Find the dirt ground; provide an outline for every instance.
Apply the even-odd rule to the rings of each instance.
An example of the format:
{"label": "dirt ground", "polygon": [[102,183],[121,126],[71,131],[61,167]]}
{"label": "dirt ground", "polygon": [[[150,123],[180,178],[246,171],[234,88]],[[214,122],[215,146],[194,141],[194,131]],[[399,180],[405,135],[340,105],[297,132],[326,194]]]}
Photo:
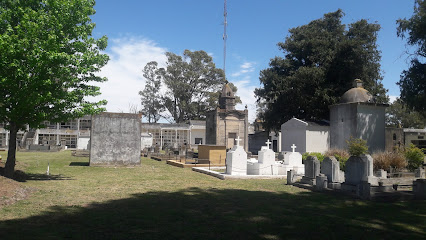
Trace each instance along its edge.
{"label": "dirt ground", "polygon": [[[28,187],[25,186],[21,183],[4,177],[0,175],[0,209],[1,208],[5,206],[13,204],[18,201],[21,200],[28,198],[35,189]],[[4,161],[0,161],[0,174],[3,172],[4,165]]]}

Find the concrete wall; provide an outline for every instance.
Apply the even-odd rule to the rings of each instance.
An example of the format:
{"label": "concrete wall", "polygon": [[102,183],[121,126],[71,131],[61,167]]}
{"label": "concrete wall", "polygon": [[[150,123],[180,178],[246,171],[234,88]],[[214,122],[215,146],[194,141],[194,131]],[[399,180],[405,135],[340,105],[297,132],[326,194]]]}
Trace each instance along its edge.
{"label": "concrete wall", "polygon": [[409,147],[411,143],[420,148],[426,148],[426,129],[404,129],[405,143],[405,147]]}
{"label": "concrete wall", "polygon": [[349,140],[351,136],[355,138],[361,138],[367,141],[370,153],[377,151],[381,151],[385,150],[385,105],[380,105],[365,103],[348,103],[344,104],[339,104],[330,106],[330,148],[347,149],[347,140]]}
{"label": "concrete wall", "polygon": [[206,142],[206,130],[204,129],[192,129],[191,132],[191,138],[190,143],[191,145],[195,145],[195,138],[202,138],[202,144],[205,144]]}
{"label": "concrete wall", "polygon": [[293,118],[281,125],[281,151],[287,151],[291,152],[292,150],[291,145],[295,144],[297,148],[294,151],[302,153],[306,152],[306,131],[308,124],[305,122],[295,118]]}
{"label": "concrete wall", "polygon": [[93,116],[92,120],[91,133],[90,165],[140,165],[141,141],[141,117],[139,114],[117,113],[101,113],[101,114]]}
{"label": "concrete wall", "polygon": [[349,104],[339,104],[330,106],[330,148],[333,149],[335,148],[340,149],[347,149],[347,145],[346,141],[352,136],[357,138],[357,103],[351,103]]}
{"label": "concrete wall", "polygon": [[318,152],[322,153],[326,152],[329,148],[329,141],[330,143],[329,135],[329,131],[330,127],[328,126],[312,126],[308,125],[306,135],[306,152]]}
{"label": "concrete wall", "polygon": [[83,150],[87,150],[88,149],[88,145],[90,140],[90,137],[78,137],[77,140],[77,149]]}
{"label": "concrete wall", "polygon": [[358,104],[357,107],[357,137],[366,140],[369,148],[369,152],[372,153],[385,150],[385,108],[386,107],[372,104]]}

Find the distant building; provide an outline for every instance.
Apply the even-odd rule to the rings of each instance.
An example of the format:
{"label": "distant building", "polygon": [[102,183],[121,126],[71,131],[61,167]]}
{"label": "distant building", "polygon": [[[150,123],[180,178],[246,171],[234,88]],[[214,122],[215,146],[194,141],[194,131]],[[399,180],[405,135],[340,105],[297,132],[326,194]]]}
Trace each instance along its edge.
{"label": "distant building", "polygon": [[248,151],[248,129],[249,125],[248,120],[248,112],[247,108],[244,110],[235,110],[235,97],[233,92],[227,82],[223,87],[221,95],[219,98],[219,107],[216,109],[207,113],[206,120],[206,144],[225,146],[228,149],[232,148],[235,144],[235,140],[238,136],[242,141],[242,145],[245,151]]}
{"label": "distant building", "polygon": [[374,103],[372,96],[367,90],[362,87],[362,81],[358,79],[354,81],[354,87],[343,94],[339,104],[329,106],[330,110],[330,148],[347,149],[347,141],[351,138],[349,137],[365,139],[370,152],[381,151],[385,151],[385,108],[389,105]]}
{"label": "distant building", "polygon": [[159,123],[142,123],[142,136],[152,136],[152,147],[157,146],[161,148],[168,148],[166,147],[177,148],[182,146],[186,146],[189,148],[197,148],[197,145],[204,144],[206,140],[205,133],[206,125],[205,121],[194,120],[190,120],[190,124],[181,124]]}
{"label": "distant building", "polygon": [[308,152],[318,152],[323,153],[329,149],[329,145],[330,141],[329,137],[330,127],[328,121],[320,121],[316,122],[310,121],[306,121],[295,118],[293,118],[281,125],[281,151],[292,152],[291,146],[295,144],[297,152],[303,153]]}

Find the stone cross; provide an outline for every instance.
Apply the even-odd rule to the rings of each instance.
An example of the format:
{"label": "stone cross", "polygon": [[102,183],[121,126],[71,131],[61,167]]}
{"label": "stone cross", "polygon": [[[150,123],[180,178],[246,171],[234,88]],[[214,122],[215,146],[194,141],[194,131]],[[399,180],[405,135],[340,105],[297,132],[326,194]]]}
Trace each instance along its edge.
{"label": "stone cross", "polygon": [[290,147],[292,148],[292,152],[295,152],[296,147],[297,148],[294,144]]}
{"label": "stone cross", "polygon": [[240,141],[242,141],[242,138],[241,140],[239,136],[234,140],[237,142],[237,146],[240,146]]}
{"label": "stone cross", "polygon": [[270,140],[268,138],[267,142],[264,142],[268,145],[267,146],[269,150],[269,146],[270,146],[272,142],[268,141]]}

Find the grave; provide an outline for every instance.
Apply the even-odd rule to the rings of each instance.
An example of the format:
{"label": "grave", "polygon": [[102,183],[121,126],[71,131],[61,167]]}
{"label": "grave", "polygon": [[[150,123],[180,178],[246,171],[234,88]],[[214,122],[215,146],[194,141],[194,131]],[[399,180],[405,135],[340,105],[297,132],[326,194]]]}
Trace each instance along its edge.
{"label": "grave", "polygon": [[279,155],[279,159],[282,158],[281,155],[284,159],[282,160],[280,165],[278,169],[278,174],[280,175],[284,175],[290,170],[294,170],[296,175],[297,174],[304,174],[305,172],[305,167],[303,163],[302,162],[302,155],[294,150],[298,147],[294,144],[290,147],[292,148],[292,152],[282,152],[280,157]]}
{"label": "grave", "polygon": [[342,182],[344,182],[345,177],[344,172],[340,170],[340,165],[339,163],[334,156],[329,156],[331,157],[325,157],[322,163],[321,162],[321,167],[320,172],[326,176],[327,178],[328,184],[328,188],[337,189],[339,189]]}
{"label": "grave", "polygon": [[308,156],[305,162],[304,167],[305,165],[305,170],[304,174],[305,174],[302,178],[301,182],[307,184],[312,185],[316,185],[316,178],[320,173],[320,163],[316,156]]}
{"label": "grave", "polygon": [[421,167],[417,168],[419,169],[415,169],[415,177],[418,178],[426,178],[425,174],[425,170]]}
{"label": "grave", "polygon": [[90,166],[108,166],[123,165],[125,166],[140,165],[141,161],[141,114],[117,113],[100,113],[102,114],[92,116],[90,158]]}
{"label": "grave", "polygon": [[342,190],[347,191],[353,192],[359,194],[363,194],[362,186],[367,184],[365,183],[371,184],[368,186],[378,186],[378,178],[373,175],[373,158],[367,154],[368,155],[355,156],[351,156],[346,163],[345,182],[341,186]]}
{"label": "grave", "polygon": [[266,143],[267,146],[262,146],[261,149],[258,153],[258,160],[252,158],[252,159],[247,160],[247,174],[250,175],[278,175],[278,166],[275,161],[275,152],[268,147],[272,144],[269,140]]}
{"label": "grave", "polygon": [[240,144],[241,139],[238,137],[236,140],[235,138],[236,144],[227,152],[226,157],[226,174],[235,175],[247,175],[247,154],[244,149]]}

